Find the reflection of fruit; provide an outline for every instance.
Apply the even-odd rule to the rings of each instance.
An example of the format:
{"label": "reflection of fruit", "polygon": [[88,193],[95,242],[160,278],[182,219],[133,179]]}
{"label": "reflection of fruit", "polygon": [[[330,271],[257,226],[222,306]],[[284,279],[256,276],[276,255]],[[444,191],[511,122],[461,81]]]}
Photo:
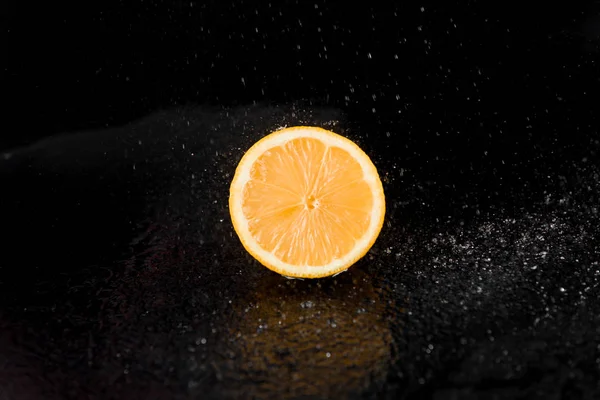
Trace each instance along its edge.
{"label": "reflection of fruit", "polygon": [[382,185],[375,167],[367,156],[356,144],[337,134],[316,127],[294,127],[281,130],[263,138],[248,150],[238,165],[230,190],[230,212],[234,227],[244,246],[256,259],[269,268],[285,276],[314,278],[331,275],[346,269],[364,255],[374,243],[381,229],[385,212],[385,201]]}
{"label": "reflection of fruit", "polygon": [[243,298],[225,323],[231,327],[216,350],[226,358],[215,369],[221,381],[218,390],[228,398],[323,398],[342,399],[374,389],[385,380],[391,360],[392,335],[385,314],[386,302],[374,288],[369,277],[359,270],[352,270],[333,279],[324,281],[284,281],[277,277],[268,279],[247,298]]}

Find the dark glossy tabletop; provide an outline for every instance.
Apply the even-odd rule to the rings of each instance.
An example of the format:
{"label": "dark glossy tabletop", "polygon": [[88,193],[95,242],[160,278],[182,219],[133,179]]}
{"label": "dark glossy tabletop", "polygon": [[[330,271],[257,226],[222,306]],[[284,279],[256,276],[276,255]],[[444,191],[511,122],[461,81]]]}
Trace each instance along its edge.
{"label": "dark glossy tabletop", "polygon": [[[286,4],[172,3],[154,1],[128,7],[44,9],[29,19],[16,7],[10,33],[9,91],[15,101],[7,110],[10,132],[0,140],[0,218],[3,235],[0,262],[0,399],[518,399],[593,399],[600,395],[600,100],[598,4],[574,5],[567,9],[522,8],[519,13],[469,2],[440,6],[420,4],[384,8]],[[262,267],[243,249],[231,225],[227,203],[229,185],[239,158],[252,143],[278,127],[316,124],[354,139],[371,157],[382,178],[388,207],[384,227],[371,252],[344,274],[320,280],[288,280]],[[53,20],[57,29],[39,34]]]}

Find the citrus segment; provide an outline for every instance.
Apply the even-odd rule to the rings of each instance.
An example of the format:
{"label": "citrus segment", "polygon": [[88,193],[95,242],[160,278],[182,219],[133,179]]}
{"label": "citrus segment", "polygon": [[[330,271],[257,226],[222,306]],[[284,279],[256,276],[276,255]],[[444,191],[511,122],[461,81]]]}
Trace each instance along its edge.
{"label": "citrus segment", "polygon": [[373,244],[381,228],[385,211],[385,203],[382,185],[376,170],[369,158],[356,144],[341,136],[323,129],[314,127],[294,127],[280,130],[263,138],[248,150],[238,165],[230,190],[230,212],[234,228],[247,251],[265,266],[283,275],[294,277],[319,277],[331,275],[346,269],[364,255]]}

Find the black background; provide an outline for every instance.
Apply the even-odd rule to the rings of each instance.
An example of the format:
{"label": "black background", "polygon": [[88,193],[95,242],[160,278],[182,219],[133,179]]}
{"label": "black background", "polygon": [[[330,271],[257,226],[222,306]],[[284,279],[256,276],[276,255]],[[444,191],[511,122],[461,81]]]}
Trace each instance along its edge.
{"label": "black background", "polygon": [[61,132],[122,124],[159,109],[188,104],[247,104],[254,101],[288,101],[308,99],[367,115],[375,107],[373,118],[382,118],[406,108],[427,114],[432,123],[459,115],[460,119],[499,125],[506,119],[494,113],[506,113],[519,118],[519,126],[506,129],[504,135],[525,136],[525,126],[544,122],[546,112],[574,112],[572,118],[590,118],[589,111],[598,98],[598,53],[597,2],[499,4],[471,1],[389,3],[383,6],[361,2],[351,6],[338,2],[176,2],[147,1],[96,3],[65,2],[58,4],[8,2],[7,100],[7,114],[12,130],[2,138],[11,146]]}
{"label": "black background", "polygon": [[[5,127],[0,138],[1,219],[4,239],[0,264],[0,399],[277,398],[592,398],[600,392],[600,252],[600,169],[600,51],[598,2],[506,4],[479,1],[378,3],[125,1],[69,4],[8,2],[7,48],[3,80]],[[257,264],[240,246],[228,220],[227,189],[238,159],[254,141],[280,126],[300,124],[321,125],[352,138],[371,156],[383,180],[387,204],[386,224],[371,253],[345,274],[318,282],[286,281]]]}

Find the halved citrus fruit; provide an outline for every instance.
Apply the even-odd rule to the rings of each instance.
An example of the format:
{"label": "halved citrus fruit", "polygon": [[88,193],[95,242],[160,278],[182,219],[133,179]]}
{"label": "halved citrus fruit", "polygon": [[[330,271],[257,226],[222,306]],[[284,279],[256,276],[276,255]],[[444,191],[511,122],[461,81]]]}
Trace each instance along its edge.
{"label": "halved citrus fruit", "polygon": [[230,187],[229,207],[233,226],[246,250],[264,266],[284,276],[302,278],[315,278],[328,276],[344,271],[366,254],[375,241],[382,227],[385,213],[385,201],[383,189],[377,170],[367,155],[353,142],[342,136],[318,127],[299,126],[283,129],[270,134],[257,142],[245,153],[238,165]]}

